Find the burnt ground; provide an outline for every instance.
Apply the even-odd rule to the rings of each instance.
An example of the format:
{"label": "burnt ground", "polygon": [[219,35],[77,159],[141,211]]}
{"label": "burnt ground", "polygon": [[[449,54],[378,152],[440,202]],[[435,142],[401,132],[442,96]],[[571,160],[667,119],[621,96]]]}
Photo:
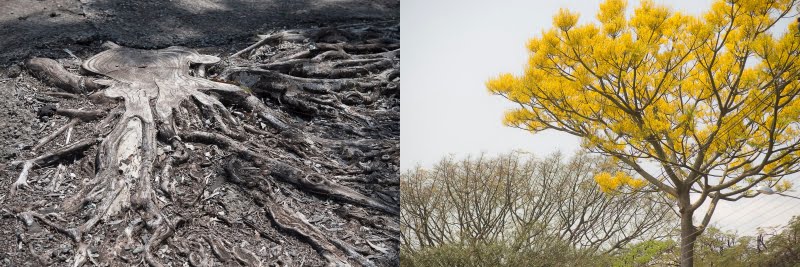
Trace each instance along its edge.
{"label": "burnt ground", "polygon": [[[92,172],[86,155],[94,155],[93,149],[64,162],[62,167],[52,166],[31,171],[29,186],[11,195],[11,187],[20,170],[9,166],[9,162],[35,157],[29,148],[39,140],[69,120],[62,117],[39,117],[36,112],[48,104],[72,109],[97,107],[85,98],[58,97],[47,93],[60,91],[37,80],[22,65],[23,60],[36,56],[56,59],[71,72],[80,73],[80,62],[105,49],[102,44],[108,40],[127,47],[150,49],[179,45],[197,49],[201,53],[225,57],[255,42],[257,34],[269,34],[280,30],[369,23],[397,23],[399,19],[399,1],[270,1],[222,0],[124,1],[120,0],[42,1],[12,0],[0,2],[0,79],[0,226],[0,266],[71,266],[76,244],[50,227],[38,221],[27,221],[17,215],[28,210],[51,215],[57,221],[66,225],[78,224],[89,218],[93,203],[76,214],[61,213],[58,206],[78,190]],[[300,237],[278,230],[243,188],[226,180],[226,164],[234,160],[243,177],[254,167],[215,145],[194,144],[190,161],[174,169],[178,194],[167,209],[186,218],[172,238],[153,252],[167,266],[186,266],[191,250],[205,255],[205,262],[214,266],[245,265],[240,261],[224,262],[215,254],[209,236],[226,237],[222,246],[243,248],[258,257],[263,266],[319,266],[326,263],[317,251]],[[399,203],[399,190],[392,180],[399,180],[399,87],[397,92],[367,107],[377,109],[398,111],[397,117],[390,116],[354,135],[336,118],[313,118],[286,108],[285,119],[322,138],[341,140],[371,139],[386,141],[374,147],[379,153],[344,147],[326,150],[335,161],[358,170],[351,178],[339,182],[365,195],[393,203]],[[397,265],[398,236],[390,230],[397,219],[384,213],[356,205],[341,203],[286,183],[274,183],[275,197],[283,206],[330,236],[349,243],[379,266]],[[280,151],[278,158],[311,170],[320,167],[280,143],[285,140],[256,119],[250,118],[254,124],[261,125],[267,135],[251,135],[251,142],[267,151]],[[131,222],[111,220],[86,238],[102,245],[102,240],[114,239]],[[97,132],[98,123],[80,123],[71,131],[72,142]],[[283,111],[286,104],[277,99],[263,99],[267,105]],[[63,135],[44,147],[44,151],[63,145],[66,141]],[[125,256],[134,260],[142,248],[132,244]],[[102,248],[89,247],[89,251],[100,258],[92,258],[88,265],[103,258]],[[142,260],[130,262],[111,260],[112,265],[146,265]],[[259,54],[270,54],[269,48],[257,50],[250,63],[259,63]],[[377,219],[390,225],[384,228],[373,224]],[[365,152],[373,157],[368,161],[363,158]],[[382,184],[364,183],[380,179]]]}
{"label": "burnt ground", "polygon": [[304,0],[148,0],[139,1],[118,0],[2,0],[0,4],[0,47],[0,66],[6,66],[31,56],[62,57],[64,47],[76,51],[89,47],[96,42],[112,41],[123,46],[137,48],[160,48],[176,45],[192,47],[229,46],[252,37],[256,34],[283,28],[298,28],[310,26],[323,26],[381,20],[399,20],[399,0],[324,0],[320,1]]}

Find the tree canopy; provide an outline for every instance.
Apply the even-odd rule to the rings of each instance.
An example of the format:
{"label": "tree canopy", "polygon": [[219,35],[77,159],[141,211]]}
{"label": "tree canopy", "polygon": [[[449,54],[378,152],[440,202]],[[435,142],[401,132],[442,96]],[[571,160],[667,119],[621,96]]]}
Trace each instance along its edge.
{"label": "tree canopy", "polygon": [[[492,266],[508,264],[508,266],[544,266],[565,264],[564,259],[581,260],[586,264],[595,256],[611,253],[639,240],[655,239],[669,235],[676,219],[669,210],[669,202],[649,193],[625,190],[613,195],[605,194],[591,177],[599,171],[615,172],[615,168],[600,157],[580,153],[568,159],[557,153],[541,159],[529,158],[517,152],[494,157],[484,156],[455,160],[446,157],[430,169],[417,168],[401,175],[401,250],[421,266],[439,265],[448,266],[466,266],[458,262],[475,262],[474,266]],[[468,256],[462,255],[463,251],[471,251]],[[531,264],[531,259],[539,259]]]}
{"label": "tree canopy", "polygon": [[[582,138],[584,146],[615,159],[659,190],[677,199],[678,212],[688,219],[685,228],[689,243],[707,226],[717,202],[756,196],[753,186],[764,185],[783,192],[792,186],[784,177],[800,171],[800,137],[799,65],[800,34],[794,22],[783,32],[775,27],[783,19],[793,16],[796,0],[775,0],[771,1],[739,0],[715,1],[707,12],[699,15],[687,15],[649,1],[641,1],[630,15],[626,13],[627,3],[621,0],[607,0],[601,4],[597,16],[598,23],[578,24],[578,14],[562,9],[553,17],[553,26],[528,42],[529,59],[522,75],[502,74],[488,81],[487,86],[490,92],[519,105],[505,114],[504,124],[534,132],[551,129],[568,133]],[[636,178],[606,174],[597,176],[598,183],[609,189],[625,184],[639,186]],[[710,199],[709,207],[699,226],[692,223],[692,214]]]}

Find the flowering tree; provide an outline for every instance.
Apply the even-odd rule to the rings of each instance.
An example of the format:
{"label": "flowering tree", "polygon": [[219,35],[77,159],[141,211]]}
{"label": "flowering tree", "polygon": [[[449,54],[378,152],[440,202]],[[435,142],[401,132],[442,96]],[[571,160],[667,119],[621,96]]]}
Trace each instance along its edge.
{"label": "flowering tree", "polygon": [[[534,132],[552,129],[581,137],[584,145],[593,151],[613,158],[638,176],[602,174],[595,178],[606,191],[624,185],[639,186],[641,178],[654,188],[675,199],[676,212],[681,216],[681,266],[692,266],[694,241],[707,226],[719,200],[732,201],[758,195],[753,186],[770,186],[781,192],[792,186],[783,178],[800,170],[800,137],[800,107],[799,58],[800,39],[796,24],[778,36],[771,32],[779,20],[792,16],[796,0],[741,0],[715,1],[708,12],[698,16],[685,15],[644,0],[631,16],[625,14],[627,4],[621,0],[608,0],[601,4],[597,17],[599,23],[577,25],[579,15],[563,9],[553,17],[554,27],[529,41],[530,58],[522,75],[503,74],[486,82],[489,91],[520,105],[505,115],[504,124]],[[707,210],[697,222],[693,221],[693,215],[701,206]]]}

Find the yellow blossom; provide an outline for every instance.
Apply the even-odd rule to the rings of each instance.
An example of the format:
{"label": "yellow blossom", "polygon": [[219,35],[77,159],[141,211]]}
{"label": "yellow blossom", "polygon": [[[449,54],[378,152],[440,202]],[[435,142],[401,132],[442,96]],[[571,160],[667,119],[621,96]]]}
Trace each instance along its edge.
{"label": "yellow blossom", "polygon": [[563,8],[559,10],[557,15],[553,18],[553,22],[554,26],[555,26],[563,31],[567,31],[571,28],[577,23],[579,16],[577,13],[570,12],[569,10]]}

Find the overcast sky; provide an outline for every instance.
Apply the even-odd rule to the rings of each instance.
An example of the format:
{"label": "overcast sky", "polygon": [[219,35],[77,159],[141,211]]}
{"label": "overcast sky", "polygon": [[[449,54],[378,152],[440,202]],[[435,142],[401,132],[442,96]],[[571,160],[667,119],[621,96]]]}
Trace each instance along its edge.
{"label": "overcast sky", "polygon": [[[490,154],[503,153],[518,149],[542,156],[557,151],[570,154],[579,148],[579,140],[566,134],[550,131],[535,134],[502,126],[501,121],[504,110],[513,107],[508,101],[488,94],[484,86],[486,80],[502,72],[520,73],[528,56],[524,47],[527,40],[552,26],[552,16],[562,7],[581,13],[579,23],[595,21],[595,13],[601,1],[588,0],[574,1],[538,1],[404,0],[401,6],[401,39],[403,50],[401,67],[403,76],[401,122],[401,170],[405,171],[417,165],[429,167],[444,156],[453,155],[457,157],[484,152]],[[776,196],[764,196],[756,199],[720,204],[713,220],[726,228],[750,234],[756,227],[785,223],[793,215],[800,215],[800,200]],[[711,0],[677,1],[661,1],[656,3],[665,3],[685,13],[697,14],[710,7]],[[629,8],[638,5],[638,1],[629,1]],[[800,178],[792,178],[796,185],[800,185]],[[796,191],[792,195],[800,196]]]}

